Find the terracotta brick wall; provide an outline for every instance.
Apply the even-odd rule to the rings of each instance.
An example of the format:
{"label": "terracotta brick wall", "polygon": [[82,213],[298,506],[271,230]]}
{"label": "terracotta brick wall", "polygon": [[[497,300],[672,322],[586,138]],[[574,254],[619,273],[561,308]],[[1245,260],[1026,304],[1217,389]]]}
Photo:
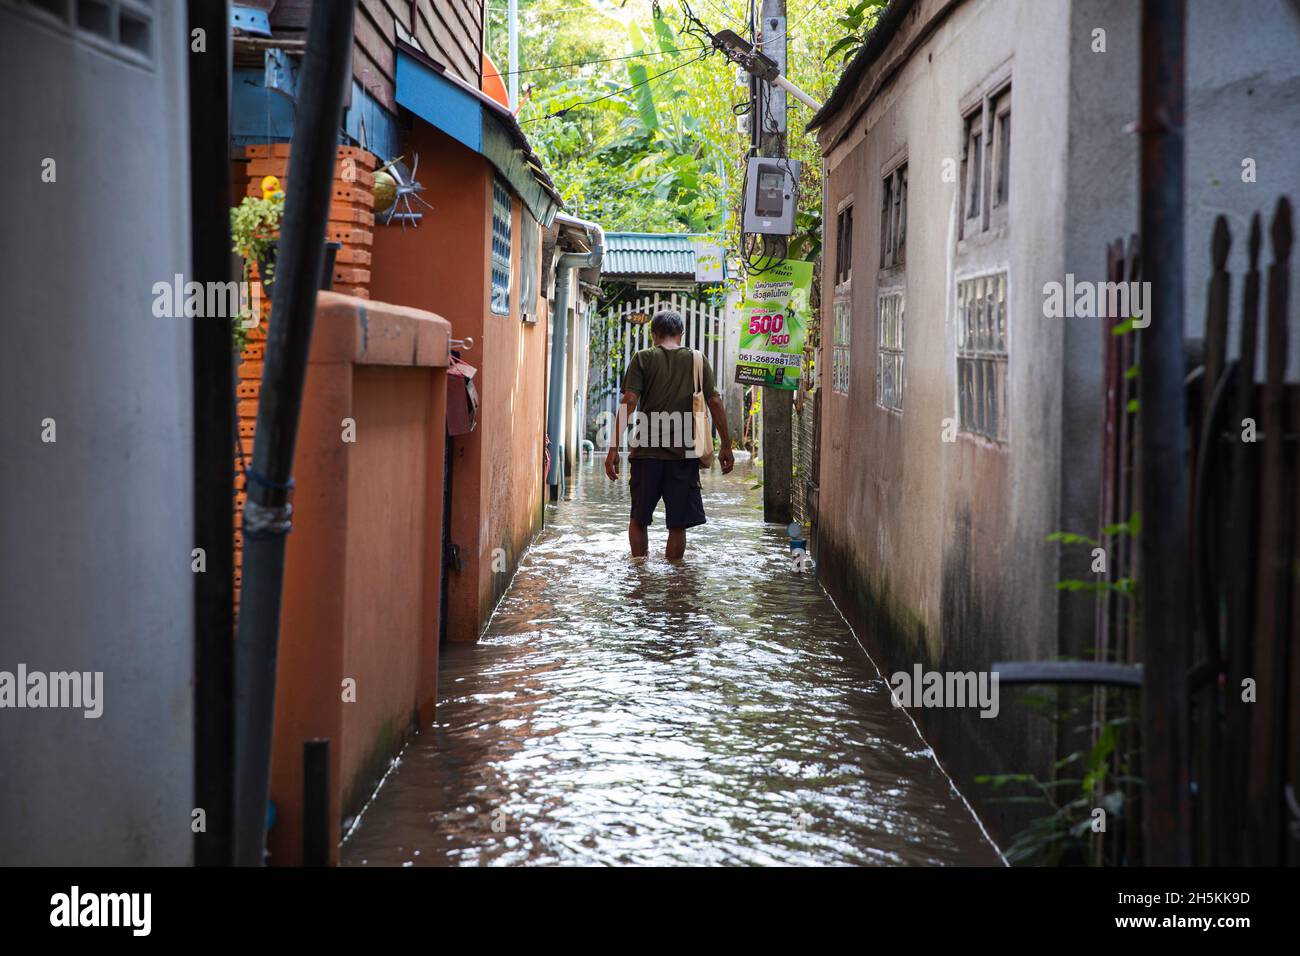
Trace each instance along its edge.
{"label": "terracotta brick wall", "polygon": [[[369,296],[374,194],[373,190],[376,156],[355,146],[339,146],[326,240],[341,242],[333,274],[333,290],[368,300]],[[269,298],[263,295],[261,323],[248,332],[248,341],[240,356],[236,389],[238,423],[237,430],[245,466],[251,463],[270,304]],[[268,175],[277,176],[286,195],[290,189],[289,174],[290,143],[248,145],[243,149],[246,162],[238,164],[236,180],[243,183],[243,195],[262,197],[261,180]],[[243,470],[238,455],[235,461],[235,591],[236,613],[242,581],[242,510],[245,498]],[[260,280],[255,266],[252,271],[254,281]]]}

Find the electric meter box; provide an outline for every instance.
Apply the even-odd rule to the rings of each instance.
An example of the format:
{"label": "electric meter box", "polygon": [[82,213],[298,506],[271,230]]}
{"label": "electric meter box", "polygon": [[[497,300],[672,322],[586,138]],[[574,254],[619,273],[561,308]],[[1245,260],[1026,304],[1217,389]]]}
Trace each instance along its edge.
{"label": "electric meter box", "polygon": [[795,232],[795,210],[797,202],[797,183],[801,165],[799,161],[764,157],[749,157],[743,228],[745,233],[790,236]]}

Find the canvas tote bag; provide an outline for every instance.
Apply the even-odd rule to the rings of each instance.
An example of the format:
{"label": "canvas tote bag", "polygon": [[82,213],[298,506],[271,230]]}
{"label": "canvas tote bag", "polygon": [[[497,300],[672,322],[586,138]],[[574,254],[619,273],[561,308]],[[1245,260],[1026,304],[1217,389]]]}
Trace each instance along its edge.
{"label": "canvas tote bag", "polygon": [[695,457],[699,459],[701,466],[707,468],[712,467],[714,452],[706,400],[702,390],[703,386],[703,354],[697,350],[692,350],[693,364],[694,390],[692,398],[692,419]]}

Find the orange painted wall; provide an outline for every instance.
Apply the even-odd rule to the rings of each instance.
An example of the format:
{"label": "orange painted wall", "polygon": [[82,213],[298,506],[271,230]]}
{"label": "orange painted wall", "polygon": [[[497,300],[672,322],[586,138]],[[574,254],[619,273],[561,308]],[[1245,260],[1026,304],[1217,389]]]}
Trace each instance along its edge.
{"label": "orange painted wall", "polygon": [[302,750],[304,741],[318,737],[330,739],[331,821],[341,820],[340,763],[343,717],[340,691],[344,667],[342,623],[346,612],[346,562],[315,560],[315,556],[346,555],[348,529],[346,499],[347,447],[337,440],[340,420],[351,412],[351,367],[341,363],[309,365],[294,461],[293,529],[287,540],[281,614],[272,756],[271,798],[277,808],[276,821],[268,835],[271,865],[298,865],[302,857]]}
{"label": "orange painted wall", "polygon": [[[348,451],[348,517],[347,594],[344,640],[344,677],[356,680],[356,702],[346,705],[341,764],[345,814],[362,806],[372,787],[415,724],[419,674],[423,665],[436,669],[436,657],[422,664],[420,636],[425,623],[422,589],[438,587],[436,576],[425,582],[424,537],[428,530],[427,511],[441,504],[442,470],[429,476],[430,396],[435,377],[426,369],[355,366],[353,370],[351,416],[356,421],[357,439]],[[438,373],[438,384],[445,390],[445,373]]]}
{"label": "orange painted wall", "polygon": [[[435,439],[445,427],[446,365],[450,327],[435,315],[323,292],[318,307],[295,458],[294,529],[287,542],[271,783],[278,819],[269,837],[273,864],[301,862],[302,745],[315,736],[331,740],[331,819],[337,844],[342,817],[356,812],[420,717],[431,717],[437,689],[443,442]],[[343,441],[344,418],[355,422],[355,442]],[[343,680],[355,681],[355,701],[344,700]]]}
{"label": "orange painted wall", "polygon": [[[482,356],[489,373],[483,385],[491,387],[490,401],[485,398],[481,411],[483,451],[482,499],[490,504],[482,529],[479,585],[483,603],[479,611],[483,624],[504,593],[521,556],[541,526],[543,491],[543,460],[546,402],[547,323],[543,318],[535,323],[521,323],[518,292],[521,242],[513,241],[513,281],[510,316],[489,315]],[[514,201],[512,236],[519,237],[523,219],[531,217],[520,201]],[[549,306],[539,301],[539,314],[549,316]]]}
{"label": "orange painted wall", "polygon": [[[481,402],[478,427],[471,434],[453,439],[451,540],[459,546],[464,568],[450,571],[448,591],[448,640],[476,641],[516,567],[520,555],[540,527],[542,492],[541,460],[545,420],[546,320],[524,325],[518,318],[519,241],[514,240],[515,274],[510,317],[490,314],[490,245],[493,169],[481,156],[417,119],[404,145],[404,153],[421,155],[419,179],[426,187],[424,196],[431,205],[418,227],[376,226],[370,288],[374,297],[436,312],[450,320],[455,338],[473,337],[475,345],[461,356],[479,370],[474,380]],[[524,210],[517,199],[513,211],[515,236]],[[494,571],[493,549],[502,548],[502,558]]]}

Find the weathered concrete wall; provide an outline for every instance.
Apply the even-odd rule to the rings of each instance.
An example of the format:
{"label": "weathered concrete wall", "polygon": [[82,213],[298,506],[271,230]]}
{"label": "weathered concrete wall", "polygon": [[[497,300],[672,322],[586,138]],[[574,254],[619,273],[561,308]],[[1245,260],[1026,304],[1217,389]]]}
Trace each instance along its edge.
{"label": "weathered concrete wall", "polygon": [[[987,670],[995,660],[1049,657],[1056,653],[1058,556],[1044,536],[1060,527],[1062,326],[1042,320],[1041,285],[1059,275],[1064,254],[1065,212],[1047,199],[1065,190],[1068,36],[1059,26],[1068,19],[1068,3],[991,0],[963,5],[924,42],[829,157],[828,224],[840,203],[851,196],[855,207],[851,387],[846,397],[825,386],[822,400],[821,563],[826,584],[889,673],[921,662],[928,670]],[[1008,272],[1008,441],[1003,445],[961,432],[953,443],[943,441],[944,424],[957,422],[956,282],[994,269]],[[943,179],[944,160],[959,161],[963,145],[961,100],[1007,67],[1013,96],[1009,223],[977,241],[958,240],[959,185]],[[1004,693],[1000,716],[982,720],[974,710],[919,710],[914,714],[943,759],[987,815],[1002,816],[970,782],[974,774],[1042,768],[1050,757],[1052,738]],[[901,286],[906,304],[904,407],[900,415],[876,406],[877,295]],[[882,172],[905,149],[909,172],[907,260],[901,273],[879,270]],[[832,367],[834,270],[827,268],[823,295],[827,315],[821,368]],[[919,19],[905,29],[913,36],[941,4],[922,2]],[[834,228],[828,225],[827,263],[836,261]]]}
{"label": "weathered concrete wall", "polygon": [[[21,662],[34,671],[103,672],[102,716],[88,720],[81,709],[0,709],[0,860],[11,865],[185,865],[192,859],[193,757],[193,522],[191,318],[154,316],[154,283],[190,279],[185,5],[153,4],[152,65],[146,68],[78,36],[72,24],[0,4],[0,113],[5,117],[6,185],[0,256],[5,265],[5,326],[8,343],[0,357],[0,441],[4,494],[0,498],[0,669],[12,674]],[[56,441],[41,441],[46,418],[54,420]],[[43,181],[46,159],[55,161],[53,181]]]}
{"label": "weathered concrete wall", "polygon": [[[1300,197],[1300,47],[1300,8],[1288,0],[1188,0],[1185,243],[1186,271],[1186,332],[1191,337],[1203,336],[1210,265],[1209,240],[1216,216],[1226,215],[1234,238],[1227,266],[1238,277],[1247,269],[1246,238],[1252,213],[1264,213],[1265,228],[1278,196]],[[1139,6],[1125,0],[1074,0],[1070,17],[1076,54],[1071,60],[1071,263],[1090,266],[1099,277],[1105,260],[1096,250],[1115,238],[1136,232],[1138,212],[1137,137],[1124,131],[1123,125],[1137,117],[1139,105],[1138,72]],[[1233,287],[1229,354],[1237,355],[1240,282]],[[1106,53],[1090,53],[1091,30],[1106,30]],[[1254,160],[1255,182],[1243,182],[1243,160]],[[1300,355],[1293,355],[1289,378],[1300,374]]]}
{"label": "weathered concrete wall", "polygon": [[[850,396],[823,395],[822,566],[828,585],[894,670],[919,658],[942,670],[983,669],[995,660],[1086,655],[1092,639],[1092,599],[1055,593],[1056,579],[1090,576],[1088,550],[1051,546],[1042,539],[1053,530],[1097,532],[1104,328],[1097,318],[1048,319],[1043,313],[1043,283],[1104,279],[1106,243],[1136,231],[1138,211],[1137,138],[1124,128],[1138,117],[1138,5],[1124,0],[975,0],[962,6],[925,41],[859,118],[852,115],[874,83],[942,5],[924,0],[895,43],[865,77],[857,95],[821,135],[826,144],[849,132],[829,156],[827,263],[835,262],[834,210],[846,197],[855,199],[853,382]],[[1300,192],[1294,103],[1300,102],[1300,12],[1284,1],[1216,3],[1194,0],[1189,5],[1187,163],[1187,331],[1202,334],[1212,218],[1227,213],[1236,235],[1230,267],[1243,268],[1245,231],[1251,211],[1270,210],[1278,194]],[[1009,270],[1009,441],[1002,447],[963,434],[954,445],[938,441],[944,417],[956,418],[954,296],[958,279],[998,267]],[[957,185],[940,180],[940,164],[962,150],[959,100],[1005,63],[1012,75],[1011,199],[1007,232],[987,243],[957,241]],[[1030,725],[1007,693],[999,720],[982,724],[964,712],[918,712],[917,717],[959,777],[996,769],[1039,769],[1051,751],[1051,737]],[[890,282],[906,288],[905,406],[901,417],[875,407],[876,296]],[[878,271],[882,167],[905,148],[910,167],[908,258],[903,275]],[[1241,182],[1245,157],[1256,159],[1258,183]],[[822,362],[830,369],[832,336],[828,330]],[[834,302],[833,279],[827,279],[823,300]],[[1103,29],[1105,52],[1093,48]]]}

